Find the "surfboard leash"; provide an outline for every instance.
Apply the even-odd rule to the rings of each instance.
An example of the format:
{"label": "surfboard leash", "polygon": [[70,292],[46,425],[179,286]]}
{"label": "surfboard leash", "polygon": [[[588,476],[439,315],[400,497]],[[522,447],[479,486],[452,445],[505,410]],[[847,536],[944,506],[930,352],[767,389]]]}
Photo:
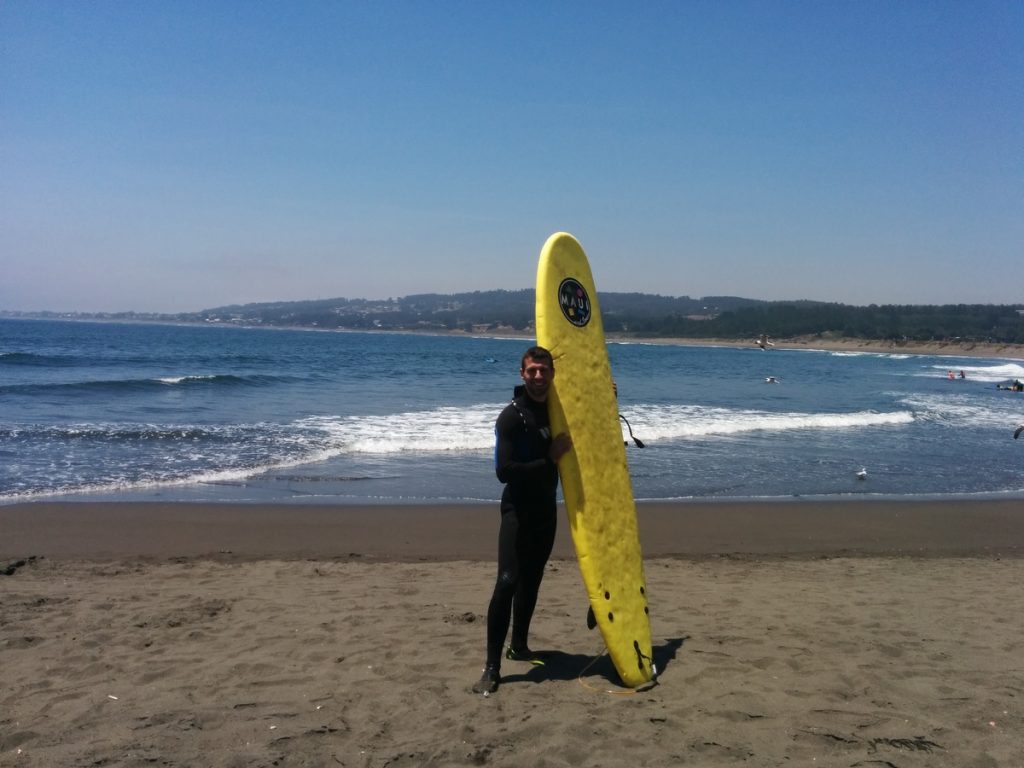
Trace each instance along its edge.
{"label": "surfboard leash", "polygon": [[584,676],[590,668],[609,652],[606,647],[584,667],[579,674],[577,679],[580,685],[592,693],[602,693],[607,695],[624,696],[631,696],[639,693],[648,691],[658,684],[656,671],[652,662],[652,669],[655,675],[649,683],[635,689],[616,689],[618,690],[606,689],[603,690],[590,684],[584,680]]}
{"label": "surfboard leash", "polygon": [[633,432],[630,424],[626,417],[619,413],[619,418],[625,423],[630,437],[633,441],[637,448],[645,448],[645,444],[641,440],[635,436]]}
{"label": "surfboard leash", "polygon": [[632,689],[615,690],[607,689],[602,690],[586,682],[583,677],[592,666],[603,657],[607,655],[607,649],[605,649],[591,660],[581,671],[577,679],[581,686],[593,693],[603,693],[609,695],[615,695],[622,696],[635,695],[636,691]]}

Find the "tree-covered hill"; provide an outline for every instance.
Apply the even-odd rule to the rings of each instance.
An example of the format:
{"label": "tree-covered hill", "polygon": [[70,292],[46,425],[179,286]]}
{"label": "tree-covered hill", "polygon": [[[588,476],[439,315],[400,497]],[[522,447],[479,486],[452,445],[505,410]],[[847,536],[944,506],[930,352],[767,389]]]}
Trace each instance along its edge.
{"label": "tree-covered hill", "polygon": [[[196,313],[192,318],[212,322],[240,322],[271,325],[313,326],[321,328],[384,329],[400,330],[421,329],[477,331],[500,329],[532,331],[534,319],[534,290],[523,289],[514,291],[500,290],[453,294],[419,294],[373,301],[341,298],[311,301],[266,303],[220,307]],[[734,297],[707,297],[700,299],[633,293],[600,294],[599,299],[608,330],[629,332],[631,323],[643,321],[646,328],[657,327],[667,318],[680,317],[711,318],[725,311],[764,304],[759,301]]]}
{"label": "tree-covered hill", "polygon": [[661,322],[648,326],[643,323],[635,324],[631,330],[638,333],[682,337],[748,338],[764,334],[778,338],[821,335],[853,339],[930,341],[947,340],[1024,344],[1024,316],[1018,307],[1003,305],[872,305],[866,307],[805,301],[801,302],[773,302],[726,311],[705,322],[683,317],[663,318]]}
{"label": "tree-covered hill", "polygon": [[[844,339],[911,341],[961,341],[1024,344],[1024,305],[881,305],[859,306],[811,301],[763,301],[730,296],[676,297],[636,293],[602,293],[598,296],[607,333],[619,336],[685,338],[752,339],[764,334],[777,339],[814,336]],[[497,332],[533,332],[534,291],[523,289],[447,294],[419,294],[379,300],[337,298],[305,301],[259,303],[219,307],[198,312],[169,315],[145,313],[92,314],[38,313],[34,316],[211,323],[362,330]]]}
{"label": "tree-covered hill", "polygon": [[[764,301],[726,296],[694,298],[632,293],[603,293],[598,295],[607,332],[630,336],[742,339],[766,334],[775,338],[826,335],[838,338],[924,341],[953,339],[1024,344],[1024,309],[1009,305],[879,305],[861,306],[810,301]],[[379,301],[343,299],[244,305],[207,310],[192,316],[193,320],[332,328],[410,330],[460,330],[478,332],[506,329],[527,332],[533,330],[534,292],[526,289],[449,294],[419,294]]]}

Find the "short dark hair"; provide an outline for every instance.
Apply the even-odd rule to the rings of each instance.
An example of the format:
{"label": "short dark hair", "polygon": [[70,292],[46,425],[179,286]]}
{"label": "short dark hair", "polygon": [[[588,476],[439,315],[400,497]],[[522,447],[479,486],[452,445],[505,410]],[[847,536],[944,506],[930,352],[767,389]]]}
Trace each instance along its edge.
{"label": "short dark hair", "polygon": [[554,364],[553,357],[550,351],[543,347],[539,346],[531,346],[523,355],[521,361],[521,370],[525,370],[527,359],[532,359],[539,362],[544,362],[548,364],[552,371],[554,370]]}

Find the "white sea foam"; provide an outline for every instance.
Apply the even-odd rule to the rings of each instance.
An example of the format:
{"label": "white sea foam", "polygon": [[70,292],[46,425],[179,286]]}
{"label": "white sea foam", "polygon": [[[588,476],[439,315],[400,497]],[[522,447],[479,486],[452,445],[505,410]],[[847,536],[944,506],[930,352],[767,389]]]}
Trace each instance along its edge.
{"label": "white sea foam", "polygon": [[163,377],[158,377],[157,381],[165,384],[172,385],[193,381],[207,381],[221,378],[216,375],[181,375],[183,376]]}
{"label": "white sea foam", "polygon": [[902,360],[909,359],[911,355],[904,353],[873,352],[863,351],[831,351],[827,353],[833,357],[864,357],[881,358],[895,360]]}
{"label": "white sea foam", "polygon": [[927,377],[946,376],[951,369],[957,377],[962,369],[964,372],[967,380],[979,381],[990,383],[998,383],[1019,378],[1024,379],[1024,366],[1017,363],[1003,363],[995,365],[960,365],[956,366],[934,365],[930,369],[936,373],[924,372],[915,375]]}
{"label": "white sea foam", "polygon": [[460,408],[450,407],[383,415],[336,417],[313,417],[299,422],[300,427],[321,431],[339,451],[369,454],[392,454],[408,452],[448,452],[475,451],[492,448],[494,441],[494,421],[502,405],[488,404]]}
{"label": "white sea foam", "polygon": [[[339,418],[316,417],[302,421],[304,427],[323,431],[339,452],[357,454],[377,454],[467,452],[489,451],[495,445],[494,418],[502,407],[482,404],[468,409],[447,408],[382,416],[366,416]],[[721,409],[696,406],[632,406],[625,414],[642,440],[666,440],[713,435],[727,435],[762,431],[773,432],[807,429],[815,430],[842,429],[910,424],[914,415],[908,411],[885,413],[867,411],[845,414],[813,414]]]}
{"label": "white sea foam", "polygon": [[635,431],[645,441],[700,437],[716,435],[732,435],[757,432],[779,432],[795,430],[833,430],[909,424],[915,419],[910,410],[885,413],[871,411],[844,413],[811,413],[744,410],[678,405],[674,406],[642,406],[630,409],[627,415]]}
{"label": "white sea foam", "polygon": [[[353,453],[390,454],[406,452],[464,452],[490,450],[494,444],[493,420],[501,405],[479,405],[467,408],[445,408],[380,416],[364,416],[340,418],[319,417],[303,420],[302,426],[323,431],[339,449]],[[724,409],[692,405],[631,405],[624,414],[643,441],[677,439],[716,435],[729,435],[760,431],[825,430],[908,424],[915,418],[910,411],[883,413],[868,411],[849,413],[803,413]]]}
{"label": "white sea foam", "polygon": [[1005,428],[1009,425],[1019,423],[1022,405],[1021,397],[1009,392],[1005,398],[994,396],[985,402],[980,402],[972,395],[961,393],[944,395],[914,395],[903,397],[900,402],[910,408],[920,420],[955,427]]}

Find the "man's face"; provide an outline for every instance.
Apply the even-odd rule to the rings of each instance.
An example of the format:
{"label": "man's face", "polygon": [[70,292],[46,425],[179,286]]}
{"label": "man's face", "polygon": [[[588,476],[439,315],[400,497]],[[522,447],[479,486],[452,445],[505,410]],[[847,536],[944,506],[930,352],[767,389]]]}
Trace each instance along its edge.
{"label": "man's face", "polygon": [[521,376],[524,382],[527,393],[532,399],[542,402],[546,400],[549,388],[554,377],[554,370],[547,361],[527,357],[524,366],[521,371]]}

